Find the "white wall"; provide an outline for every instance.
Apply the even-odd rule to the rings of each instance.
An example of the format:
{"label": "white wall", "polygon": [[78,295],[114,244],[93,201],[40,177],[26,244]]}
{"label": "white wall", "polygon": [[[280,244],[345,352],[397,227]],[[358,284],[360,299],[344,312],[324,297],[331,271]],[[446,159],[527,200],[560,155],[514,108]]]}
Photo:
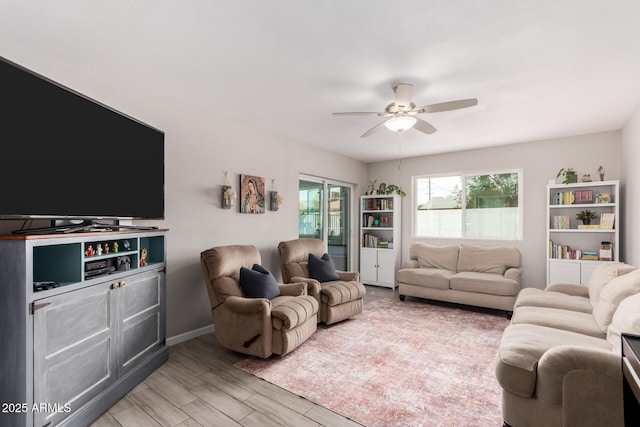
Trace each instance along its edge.
{"label": "white wall", "polygon": [[625,225],[624,231],[621,235],[621,247],[625,261],[636,266],[640,266],[640,227],[637,223],[638,215],[640,211],[640,161],[640,108],[628,122],[621,132],[622,136],[621,151],[623,184],[621,193],[622,197],[622,220]]}
{"label": "white wall", "polygon": [[[303,173],[332,178],[360,185],[366,182],[366,165],[361,162],[291,141],[287,141],[277,135],[229,123],[204,122],[198,126],[190,126],[178,121],[160,125],[166,133],[166,219],[162,225],[169,228],[167,281],[168,285],[168,337],[211,324],[210,308],[203,281],[199,261],[199,252],[212,246],[232,244],[253,244],[260,250],[263,264],[280,278],[277,246],[280,241],[298,238],[298,175]],[[286,198],[278,211],[267,211],[263,214],[241,214],[237,207],[227,210],[220,208],[221,186],[224,182],[224,170],[229,171],[230,184],[239,193],[239,173],[264,177],[267,190],[271,188],[271,179],[275,178],[278,192]]]}
{"label": "white wall", "polygon": [[418,175],[463,172],[482,170],[519,168],[523,170],[524,213],[523,218],[523,239],[519,241],[498,241],[450,239],[415,239],[439,245],[467,242],[495,245],[506,244],[518,247],[522,254],[523,262],[522,286],[542,288],[546,283],[546,186],[550,179],[554,179],[559,169],[570,167],[575,169],[580,177],[585,173],[590,173],[593,179],[598,179],[597,169],[601,164],[606,170],[605,179],[620,179],[620,131],[594,134],[465,151],[369,164],[369,180],[400,185],[409,195],[402,200],[402,259],[407,261],[411,241],[411,194],[412,176]]}

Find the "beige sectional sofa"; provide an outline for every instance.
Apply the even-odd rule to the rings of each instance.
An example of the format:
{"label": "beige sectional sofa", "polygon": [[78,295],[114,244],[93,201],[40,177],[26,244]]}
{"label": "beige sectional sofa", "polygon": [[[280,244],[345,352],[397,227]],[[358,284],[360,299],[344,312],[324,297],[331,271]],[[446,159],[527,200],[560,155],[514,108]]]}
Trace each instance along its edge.
{"label": "beige sectional sofa", "polygon": [[407,296],[485,307],[512,312],[515,300],[520,288],[521,264],[521,255],[518,249],[513,247],[483,246],[468,244],[444,246],[435,246],[420,242],[414,242],[410,248],[410,259],[403,264],[403,268],[396,273],[401,301]]}
{"label": "beige sectional sofa", "polygon": [[502,388],[502,406],[504,422],[514,427],[541,426],[623,426],[623,409],[620,334],[625,333],[640,334],[640,271],[624,263],[608,262],[598,266],[593,272],[588,286],[561,284],[551,285],[544,290],[529,288],[523,289],[517,298],[511,323],[505,330],[497,352],[495,368],[497,380]]}

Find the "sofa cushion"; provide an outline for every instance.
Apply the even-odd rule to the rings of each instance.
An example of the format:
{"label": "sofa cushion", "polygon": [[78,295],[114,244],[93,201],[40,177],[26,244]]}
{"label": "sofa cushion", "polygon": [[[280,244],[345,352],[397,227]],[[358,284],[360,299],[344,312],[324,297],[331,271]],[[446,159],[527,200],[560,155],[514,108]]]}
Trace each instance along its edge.
{"label": "sofa cushion", "polygon": [[521,266],[521,258],[519,250],[514,247],[497,247],[463,244],[460,248],[457,266],[457,272],[463,272],[467,271],[476,272],[491,273],[503,275],[507,268],[517,268]]}
{"label": "sofa cushion", "polygon": [[544,326],[578,333],[605,339],[605,335],[595,321],[592,314],[555,308],[541,307],[528,307],[524,306],[515,310],[511,322],[513,324],[528,324]]}
{"label": "sofa cushion", "polygon": [[621,332],[640,335],[640,292],[624,299],[619,305],[608,328],[607,335],[607,340],[616,353],[621,354]]}
{"label": "sofa cushion", "polygon": [[308,259],[308,265],[310,277],[321,282],[340,280],[340,278],[337,273],[333,259],[326,253],[319,258],[310,252]]}
{"label": "sofa cushion", "polygon": [[564,294],[559,292],[548,291],[535,288],[526,288],[521,290],[515,303],[514,310],[519,307],[543,307],[554,308],[585,313],[592,313],[592,307],[589,298]]}
{"label": "sofa cushion", "polygon": [[626,298],[640,292],[640,270],[634,270],[634,271],[612,279],[604,288],[601,292],[598,303],[594,308],[593,313],[595,320],[603,332],[607,333],[607,329],[619,304]]}
{"label": "sofa cushion", "polygon": [[406,269],[402,269],[397,272],[397,278],[398,282],[431,288],[448,290],[450,279],[456,274],[455,272],[443,269],[429,268],[410,268]]}
{"label": "sofa cushion", "polygon": [[258,264],[254,264],[251,270],[241,266],[239,282],[242,289],[246,297],[251,298],[263,298],[272,299],[280,295],[280,291],[275,278],[268,270]]}
{"label": "sofa cushion", "polygon": [[598,265],[592,272],[588,283],[589,296],[592,306],[595,307],[598,303],[601,291],[611,280],[617,277],[628,273],[636,269],[634,267],[624,263],[611,261],[613,262],[604,262]]}
{"label": "sofa cushion", "polygon": [[451,277],[450,282],[450,288],[454,290],[499,295],[514,296],[518,294],[519,285],[516,281],[504,278],[504,276],[498,274],[474,272],[460,272]]}
{"label": "sofa cushion", "polygon": [[556,346],[567,345],[582,346],[606,350],[610,350],[608,342],[604,339],[589,336],[572,332],[537,325],[523,324],[511,324],[505,329],[497,352],[495,367],[497,380],[503,389],[522,397],[532,397],[535,391],[537,379],[537,364],[543,354],[548,350]]}
{"label": "sofa cushion", "polygon": [[456,271],[456,267],[458,262],[459,246],[455,245],[447,246],[435,246],[420,242],[416,242],[411,245],[410,252],[410,257],[417,259],[418,263],[421,268],[432,268],[443,269],[452,271]]}

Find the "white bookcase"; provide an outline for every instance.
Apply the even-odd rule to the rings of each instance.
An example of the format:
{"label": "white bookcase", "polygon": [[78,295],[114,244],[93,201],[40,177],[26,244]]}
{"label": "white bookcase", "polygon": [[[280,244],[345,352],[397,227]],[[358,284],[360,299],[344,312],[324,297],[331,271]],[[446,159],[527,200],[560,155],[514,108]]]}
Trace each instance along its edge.
{"label": "white bookcase", "polygon": [[360,235],[360,279],[364,284],[396,288],[395,273],[400,267],[401,257],[401,200],[399,195],[373,195],[371,196],[361,196]]}
{"label": "white bookcase", "polygon": [[[592,271],[603,260],[608,259],[619,262],[619,181],[613,180],[568,184],[548,184],[547,189],[547,284],[558,283],[573,283],[587,285]],[[590,210],[597,215],[587,227],[576,216],[580,211]],[[607,228],[601,221],[603,214],[608,214],[614,222]],[[611,252],[601,251],[602,242],[609,242]],[[596,260],[588,259],[590,254],[595,254]]]}

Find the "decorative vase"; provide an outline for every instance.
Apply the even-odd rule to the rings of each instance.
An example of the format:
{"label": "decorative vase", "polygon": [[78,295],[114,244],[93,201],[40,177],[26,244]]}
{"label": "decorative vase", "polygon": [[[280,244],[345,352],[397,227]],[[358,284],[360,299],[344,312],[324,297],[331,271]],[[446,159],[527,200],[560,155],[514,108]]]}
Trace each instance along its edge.
{"label": "decorative vase", "polygon": [[235,199],[225,197],[225,192],[232,187],[224,184],[222,187],[222,208],[226,209],[230,209],[234,204],[233,200]]}
{"label": "decorative vase", "polygon": [[278,192],[276,191],[270,191],[270,210],[275,211],[276,211],[279,209],[279,205],[277,200]]}

